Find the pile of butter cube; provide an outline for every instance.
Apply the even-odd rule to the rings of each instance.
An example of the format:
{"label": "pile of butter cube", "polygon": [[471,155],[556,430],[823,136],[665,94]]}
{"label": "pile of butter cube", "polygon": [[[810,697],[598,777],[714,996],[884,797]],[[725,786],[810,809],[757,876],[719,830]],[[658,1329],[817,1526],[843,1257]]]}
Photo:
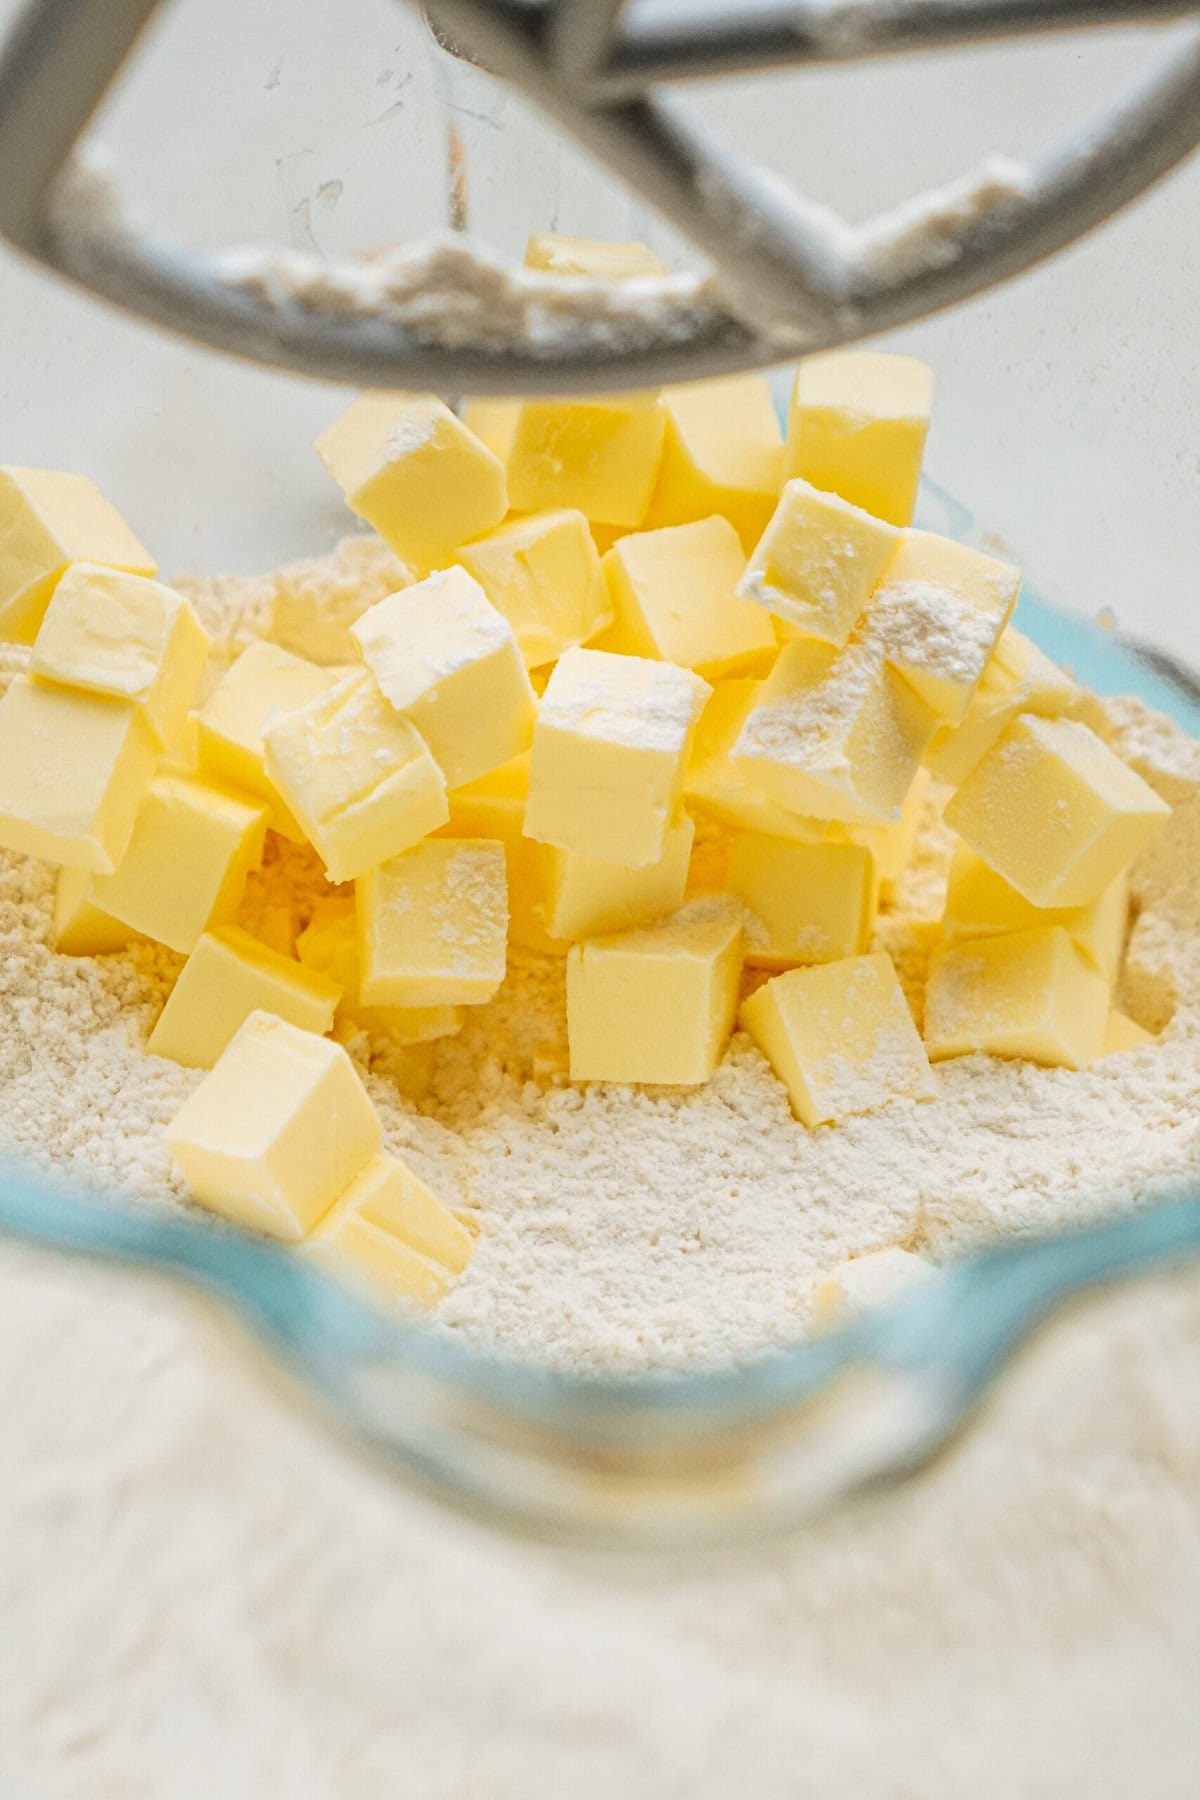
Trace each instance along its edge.
{"label": "pile of butter cube", "polygon": [[[807,1128],[933,1092],[930,1062],[979,1052],[1077,1069],[1145,1037],[1111,1008],[1128,918],[1127,872],[1169,809],[1077,716],[1078,689],[1011,625],[1020,572],[988,554],[911,526],[932,399],[932,372],[913,358],[858,352],[817,355],[799,365],[785,436],[764,377],[746,374],[643,393],[469,403],[462,419],[434,396],[372,392],[334,421],[316,447],[351,508],[402,561],[409,578],[352,616],[335,664],[259,640],[212,682],[205,632],[119,516],[85,477],[16,468],[0,471],[0,636],[31,648],[0,704],[0,844],[59,864],[55,942],[65,954],[105,954],[143,935],[187,958],[146,1049],[210,1072],[169,1127],[168,1143],[196,1200],[230,1219],[293,1242],[392,1296],[430,1305],[470,1258],[473,1235],[382,1143],[378,1119],[338,1037],[355,1028],[406,1046],[454,1033],[504,982],[509,944],[565,960],[569,1080],[690,1086],[711,1077],[737,1020],[763,1051]],[[875,917],[904,872],[930,776],[950,792],[943,816],[959,839],[919,1030],[889,956],[869,951]],[[282,945],[261,943],[234,922],[268,830],[316,850],[330,891]],[[637,279],[660,268],[641,248],[544,237],[530,243],[530,264],[563,275]]]}

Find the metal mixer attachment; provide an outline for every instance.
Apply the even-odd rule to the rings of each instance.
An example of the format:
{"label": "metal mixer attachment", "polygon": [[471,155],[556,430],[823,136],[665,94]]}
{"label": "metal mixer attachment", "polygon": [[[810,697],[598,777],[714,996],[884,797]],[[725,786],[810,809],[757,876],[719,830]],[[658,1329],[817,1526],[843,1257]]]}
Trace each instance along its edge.
{"label": "metal mixer attachment", "polygon": [[773,363],[812,349],[854,341],[957,302],[1035,264],[1107,217],[1172,168],[1200,139],[1200,24],[1182,27],[1163,58],[1111,108],[1027,166],[997,161],[956,185],[854,229],[715,141],[668,88],[691,79],[791,65],[843,63],[1051,30],[1195,20],[1200,0],[744,0],[735,6],[692,0],[437,0],[425,10],[440,41],[512,84],[680,232],[708,262],[701,272],[611,284],[518,270],[484,247],[450,236],[420,240],[373,261],[330,263],[286,250],[205,256],[133,222],[78,148],[91,118],[161,0],[32,0],[0,57],[0,233],[27,255],[128,310],[229,353],[340,382],[484,394],[631,386]]}

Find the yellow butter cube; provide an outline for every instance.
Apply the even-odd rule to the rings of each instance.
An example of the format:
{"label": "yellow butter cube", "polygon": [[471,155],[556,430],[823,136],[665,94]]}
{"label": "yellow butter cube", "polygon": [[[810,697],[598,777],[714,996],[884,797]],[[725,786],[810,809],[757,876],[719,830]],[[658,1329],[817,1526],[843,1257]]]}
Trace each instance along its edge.
{"label": "yellow butter cube", "polygon": [[939,726],[927,752],[927,765],[937,777],[956,788],[1017,716],[1026,712],[1047,718],[1061,716],[1074,705],[1079,695],[1078,685],[1011,624],[1003,631],[960,724]]}
{"label": "yellow butter cube", "polygon": [[875,352],[833,352],[804,358],[798,366],[790,408],[785,466],[787,477],[801,476],[819,488],[833,492],[900,527],[912,521],[933,397],[934,378],[930,366],[914,358]]}
{"label": "yellow butter cube", "polygon": [[0,846],[80,870],[101,873],[115,869],[128,847],[137,811],[154,770],[159,747],[138,706],[16,676],[0,700]]}
{"label": "yellow butter cube", "polygon": [[840,652],[812,638],[798,638],[784,647],[757,700],[746,717],[732,751],[732,770],[799,815],[870,825],[897,822],[934,729],[935,717],[921,698],[888,665],[877,643],[856,640]]}
{"label": "yellow butter cube", "polygon": [[348,1187],[340,1203],[357,1210],[364,1220],[407,1244],[410,1248],[456,1274],[464,1272],[475,1250],[475,1237],[401,1159],[384,1152],[372,1159]]}
{"label": "yellow butter cube", "polygon": [[666,274],[665,264],[645,246],[636,240],[616,241],[576,237],[552,232],[533,233],[528,239],[524,261],[527,268],[557,275],[609,280],[622,280]]}
{"label": "yellow butter cube", "polygon": [[856,844],[794,842],[753,833],[738,833],[731,843],[725,884],[746,905],[746,961],[752,965],[774,969],[828,962],[861,954],[867,949],[873,917],[875,881],[871,851]]}
{"label": "yellow butter cube", "polygon": [[1141,777],[1123,763],[1088,727],[1073,721],[1021,715],[974,768],[945,809],[945,822],[1025,899],[1038,906],[1083,906],[1097,899],[1146,846],[1172,810]]}
{"label": "yellow butter cube", "polygon": [[37,469],[0,467],[0,639],[32,644],[55,586],[69,564],[76,561],[95,563],[151,577],[158,566],[121,517],[90,479],[82,475]]}
{"label": "yellow butter cube", "polygon": [[371,524],[392,550],[419,574],[447,564],[458,546],[499,524],[509,509],[503,463],[440,400],[432,396],[372,392],[362,396],[317,439],[316,450],[354,512]]}
{"label": "yellow butter cube", "polygon": [[305,967],[321,973],[338,987],[341,995],[335,1014],[335,1025],[344,1033],[358,1031],[405,1047],[458,1034],[463,1024],[462,1008],[451,1006],[421,1008],[373,1007],[364,1004],[361,997],[356,906],[353,899],[336,899],[319,903],[311,922],[296,938],[296,954]]}
{"label": "yellow butter cube", "polygon": [[711,688],[698,676],[673,665],[586,649],[569,650],[555,668],[542,700],[533,741],[525,831],[534,840],[632,866],[656,862],[663,856],[668,826],[676,814],[694,730]]}
{"label": "yellow butter cube", "polygon": [[961,723],[1016,603],[1021,580],[1018,568],[936,534],[909,530],[904,535],[872,599],[865,629],[879,634],[891,665],[911,684],[943,722]]}
{"label": "yellow butter cube", "polygon": [[263,729],[272,717],[299,709],[344,677],[347,671],[320,667],[273,644],[262,640],[252,643],[229,668],[197,713],[199,760],[205,772],[217,781],[230,783],[255,796],[267,807],[272,828],[294,841],[303,841],[304,833],[266,773]]}
{"label": "yellow butter cube", "polygon": [[576,510],[558,509],[508,521],[458,552],[456,560],[477,581],[494,607],[510,624],[527,668],[533,669],[558,659],[566,649],[582,644],[612,623],[612,610],[600,573],[600,559],[583,513]]}
{"label": "yellow butter cube", "polygon": [[742,962],[742,909],[735,900],[714,894],[693,899],[671,917],[634,931],[589,940],[572,948],[567,960],[567,1015],[571,1080],[682,1086],[702,1085],[714,1072],[732,1029]]}
{"label": "yellow butter cube", "polygon": [[1088,960],[1103,974],[1111,985],[1116,982],[1123,950],[1129,911],[1129,883],[1126,871],[1117,877],[1096,901],[1080,907],[1042,908],[1031,904],[965,845],[958,844],[951,863],[942,928],[947,938],[957,939],[1000,936],[1008,933],[1061,925]]}
{"label": "yellow butter cube", "polygon": [[523,835],[528,790],[530,758],[528,752],[449,795],[450,819],[435,835],[471,839],[493,839],[501,843],[505,853],[509,910],[508,942],[539,954],[566,955],[568,942],[550,937],[543,918],[543,866],[546,848]]}
{"label": "yellow butter cube", "polygon": [[874,1110],[896,1099],[920,1100],[932,1097],[933,1085],[928,1059],[890,957],[878,953],[790,971],[773,978],[742,1003],[739,1019],[786,1087],[795,1115],[809,1128]]}
{"label": "yellow butter cube", "polygon": [[991,938],[949,943],[933,952],[926,991],[925,1040],[931,1059],[942,1060],[978,1052],[1074,1069],[1082,1068],[1101,1053],[1110,1003],[1108,980],[1084,957],[1061,925]]}
{"label": "yellow butter cube", "polygon": [[645,524],[650,529],[721,515],[735,528],[747,556],[759,540],[774,512],[783,480],[783,440],[768,380],[753,373],[668,386],[661,397],[667,419],[662,462]]}
{"label": "yellow butter cube", "polygon": [[521,403],[518,399],[496,398],[472,398],[463,407],[463,420],[468,429],[507,467],[520,416]]}
{"label": "yellow butter cube", "polygon": [[1154,1035],[1117,1010],[1111,1010],[1108,1016],[1099,1060],[1149,1045],[1155,1041]]}
{"label": "yellow butter cube", "polygon": [[392,1233],[372,1223],[347,1201],[338,1201],[301,1246],[303,1256],[341,1284],[360,1290],[364,1297],[386,1306],[423,1311],[433,1308],[453,1285],[450,1271],[443,1265],[421,1255]]}
{"label": "yellow butter cube", "polygon": [[846,644],[899,542],[898,530],[833,494],[822,492],[800,480],[788,481],[763,535],[752,552],[738,590],[743,597],[762,606],[800,634],[840,647]]}
{"label": "yellow butter cube", "polygon": [[684,799],[688,807],[736,831],[753,831],[803,842],[824,840],[831,830],[830,823],[788,811],[733,767],[732,752],[748,714],[761,698],[765,682],[744,678],[716,682],[698,725],[684,783]]}
{"label": "yellow butter cube", "polygon": [[623,536],[604,557],[603,566],[614,622],[602,641],[604,649],[632,655],[657,658],[693,669],[710,679],[767,669],[775,658],[777,643],[769,614],[736,593],[746,562],[739,537],[728,520],[714,515],[701,521]]}
{"label": "yellow butter cube", "polygon": [[481,1003],[490,999],[503,982],[506,970],[507,918],[506,866],[502,845],[489,840],[432,839],[368,872],[357,885],[361,995],[369,1005],[416,1007]]}
{"label": "yellow butter cube", "polygon": [[381,1147],[382,1132],[378,1118],[344,1048],[262,1011],[247,1018],[210,1071],[166,1128],[166,1142],[196,1201],[233,1222],[294,1243],[304,1237]]}
{"label": "yellow butter cube", "polygon": [[642,524],[650,504],[662,456],[666,417],[655,392],[641,392],[578,398],[533,399],[520,403],[506,463],[510,504],[520,512],[534,513],[556,507],[571,507],[602,524],[634,528]]}
{"label": "yellow butter cube", "polygon": [[94,563],[79,562],[69,567],[54,590],[33,648],[30,669],[34,675],[70,687],[136,703],[161,745],[175,747],[207,662],[209,640],[184,597],[159,582]]}
{"label": "yellow butter cube", "polygon": [[268,719],[263,726],[264,772],[324,862],[331,882],[346,882],[418,841],[448,818],[445,779],[418,730],[385,699],[371,676],[364,671],[342,678],[298,709]]}
{"label": "yellow butter cube", "polygon": [[383,695],[422,734],[451,789],[464,785],[526,751],[530,745],[538,705],[510,623],[490,602],[481,586],[462,568],[448,568],[380,602],[357,621],[351,631]]}
{"label": "yellow butter cube", "polygon": [[879,1308],[889,1306],[931,1279],[936,1272],[934,1266],[923,1257],[898,1246],[889,1246],[847,1260],[820,1281],[813,1292],[811,1322],[814,1331],[822,1332],[848,1324]]}
{"label": "yellow butter cube", "polygon": [[553,939],[571,941],[625,931],[674,913],[683,904],[695,831],[692,820],[684,815],[668,827],[662,857],[655,863],[630,867],[575,852],[543,846],[543,915],[547,929]]}
{"label": "yellow butter cube", "polygon": [[86,872],[74,869],[62,868],[56,886],[53,922],[53,938],[55,949],[62,954],[78,956],[94,956],[114,953],[125,949],[137,934],[123,922],[109,917],[93,905],[90,898],[91,880]]}
{"label": "yellow butter cube", "polygon": [[233,922],[250,872],[261,860],[266,828],[265,810],[246,799],[194,778],[161,773],[154,778],[139,809],[129,846],[115,873],[94,876],[88,897],[100,910],[184,955],[191,952],[210,925]]}
{"label": "yellow butter cube", "polygon": [[202,935],[185,964],[148,1039],[147,1048],[152,1053],[191,1067],[211,1069],[250,1013],[265,1012],[321,1036],[331,1031],[341,991],[333,981],[266,947],[238,927],[227,927]]}

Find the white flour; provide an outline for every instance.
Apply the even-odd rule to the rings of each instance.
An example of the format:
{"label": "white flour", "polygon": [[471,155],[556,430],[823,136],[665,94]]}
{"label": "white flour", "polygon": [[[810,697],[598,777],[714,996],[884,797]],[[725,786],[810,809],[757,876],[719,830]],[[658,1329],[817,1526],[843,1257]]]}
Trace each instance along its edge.
{"label": "white flour", "polygon": [[[1114,1302],[1003,1391],[989,1425],[931,1484],[740,1563],[631,1571],[493,1541],[428,1511],[313,1440],[167,1301],[9,1251],[0,1260],[0,1791],[20,1796],[259,1800],[537,1800],[567,1792],[586,1800],[783,1800],[1059,1800],[1063,1794],[1190,1800],[1199,1737],[1192,1686],[1200,1647],[1200,1276]],[[741,1356],[804,1325],[813,1279],[850,1253],[899,1242],[937,1257],[993,1229],[1020,1231],[1144,1200],[1200,1168],[1200,750],[1131,703],[1095,716],[1178,810],[1134,878],[1137,921],[1127,1006],[1173,1012],[1162,1042],[1077,1075],[971,1058],[936,1071],[938,1097],[810,1135],[797,1125],[758,1054],[740,1037],[711,1087],[685,1096],[547,1085],[562,1033],[558,965],[514,957],[514,980],[456,1039],[376,1059],[370,1082],[390,1139],[450,1200],[479,1206],[485,1229],[475,1261],[443,1309],[442,1325],[560,1366],[611,1367]],[[173,1192],[158,1129],[198,1079],[139,1048],[178,959],[152,948],[100,962],[56,960],[45,947],[49,877],[33,864],[0,859],[0,1133],[81,1177],[157,1196]],[[931,826],[880,936],[915,998],[944,874],[945,847]],[[226,656],[273,612],[274,581],[195,590]],[[251,922],[274,887],[305,895],[313,863],[272,866],[253,887]]]}

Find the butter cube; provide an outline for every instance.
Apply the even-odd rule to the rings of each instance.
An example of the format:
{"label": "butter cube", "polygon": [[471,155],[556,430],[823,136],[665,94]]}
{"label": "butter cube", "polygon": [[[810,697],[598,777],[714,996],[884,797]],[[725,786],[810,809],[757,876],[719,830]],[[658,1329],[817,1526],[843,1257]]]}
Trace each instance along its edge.
{"label": "butter cube", "polygon": [[960,724],[939,726],[927,752],[927,765],[938,778],[956,788],[1020,713],[1029,713],[1048,718],[1063,715],[1074,705],[1079,695],[1078,685],[1011,624],[1002,633]]}
{"label": "butter cube", "polygon": [[654,657],[692,669],[710,679],[769,668],[776,655],[777,643],[769,614],[736,593],[746,562],[739,537],[728,520],[714,515],[701,521],[623,536],[603,558],[603,569],[615,623],[605,636],[604,649],[637,656]]}
{"label": "butter cube", "polygon": [[94,563],[78,562],[69,567],[55,588],[33,647],[29,671],[36,676],[66,686],[135,703],[162,746],[171,747],[178,741],[208,658],[209,640],[184,597],[159,582]]}
{"label": "butter cube", "polygon": [[780,805],[801,815],[864,824],[886,824],[897,820],[934,729],[934,715],[920,697],[887,664],[878,643],[858,639],[841,652],[812,638],[798,638],[785,646],[760,695],[746,717],[732,752],[733,771],[761,788]]}
{"label": "butter cube", "polygon": [[545,848],[523,835],[529,784],[529,753],[456,790],[449,795],[450,819],[435,835],[463,839],[494,839],[502,844],[505,854],[509,912],[508,942],[539,954],[565,955],[569,944],[548,935],[543,916],[543,863]]}
{"label": "butter cube", "polygon": [[381,1148],[380,1123],[344,1048],[264,1012],[255,1012],[241,1026],[216,1063],[166,1128],[166,1142],[196,1201],[234,1223],[292,1242],[302,1239]]}
{"label": "butter cube", "polygon": [[634,931],[590,940],[572,947],[567,960],[567,1015],[571,1080],[700,1086],[713,1074],[732,1029],[742,962],[742,908],[726,896],[699,896],[669,918]]}
{"label": "butter cube", "polygon": [[1100,1060],[1151,1044],[1155,1041],[1154,1035],[1117,1010],[1113,1010],[1108,1014],[1100,1056]]}
{"label": "butter cube", "polygon": [[945,822],[1023,897],[1038,906],[1083,906],[1097,899],[1147,845],[1171,810],[1145,781],[1126,765],[1087,727],[1074,721],[1021,715],[974,768],[945,809]]}
{"label": "butter cube", "polygon": [[793,842],[752,833],[739,833],[731,843],[726,880],[728,889],[746,905],[746,959],[749,964],[774,969],[828,962],[859,955],[867,949],[873,917],[875,880],[871,851],[856,844]]}
{"label": "butter cube", "polygon": [[751,831],[804,842],[824,840],[832,829],[829,821],[817,820],[788,811],[734,767],[732,753],[746,718],[763,693],[765,682],[744,678],[717,682],[698,723],[692,752],[685,776],[684,799],[688,807],[736,831]]}
{"label": "butter cube", "polygon": [[376,604],[356,622],[351,631],[384,697],[420,731],[451,789],[465,784],[523,753],[530,745],[538,706],[510,623],[491,604],[481,586],[462,567],[442,570]]}
{"label": "butter cube", "polygon": [[520,416],[521,403],[518,399],[498,398],[472,398],[463,407],[463,420],[468,429],[507,467]]}
{"label": "butter cube", "polygon": [[783,440],[768,380],[760,374],[751,373],[668,386],[661,395],[666,421],[663,456],[645,524],[648,530],[720,515],[734,527],[747,556],[759,540],[774,512],[783,480]]}
{"label": "butter cube", "polygon": [[90,479],[82,475],[35,469],[0,467],[0,639],[32,644],[56,585],[68,565],[78,560],[152,577],[158,565]]}
{"label": "butter cube", "polygon": [[978,1052],[1074,1069],[1082,1068],[1101,1053],[1110,1005],[1109,981],[1084,957],[1061,925],[990,938],[948,943],[933,952],[926,991],[925,1040],[931,1059],[942,1060]]}
{"label": "butter cube", "polygon": [[872,352],[833,352],[804,358],[798,366],[790,408],[785,468],[787,477],[802,476],[818,488],[835,493],[896,526],[906,526],[912,521],[933,397],[934,377],[928,365],[911,357]]}
{"label": "butter cube", "polygon": [[399,1158],[384,1152],[373,1158],[347,1188],[339,1204],[355,1209],[363,1219],[454,1274],[461,1274],[470,1262],[475,1248],[475,1237]]}
{"label": "butter cube", "polygon": [[127,849],[139,806],[154,770],[159,747],[138,706],[15,676],[0,701],[0,846],[79,870],[102,873],[115,869]]}
{"label": "butter cube", "polygon": [[139,809],[129,847],[114,873],[94,876],[88,897],[98,909],[182,954],[189,954],[210,925],[233,922],[251,869],[261,860],[266,827],[266,811],[247,800],[197,779],[161,772],[154,778]]}
{"label": "butter cube", "polygon": [[329,979],[340,991],[334,1023],[343,1033],[360,1031],[405,1047],[457,1034],[463,1026],[462,1008],[447,1005],[424,1008],[370,1007],[361,1000],[357,919],[355,901],[338,899],[319,903],[312,920],[296,939],[296,953],[303,965]]}
{"label": "butter cube", "polygon": [[552,232],[533,233],[528,239],[524,261],[527,268],[557,275],[583,277],[601,280],[621,280],[666,274],[665,264],[645,246],[636,240],[616,241],[576,237]]}
{"label": "butter cube", "polygon": [[346,676],[298,709],[266,720],[262,730],[265,773],[324,862],[331,882],[344,882],[413,845],[448,818],[445,778],[417,729],[388,703],[367,671]]}
{"label": "butter cube", "polygon": [[393,551],[419,573],[448,564],[458,546],[499,524],[509,509],[503,464],[441,401],[432,396],[375,392],[361,396],[317,439],[316,450],[356,514],[371,524]]}
{"label": "butter cube", "polygon": [[612,623],[612,610],[600,572],[600,559],[583,513],[576,510],[559,509],[509,521],[457,552],[457,562],[477,581],[493,606],[509,622],[527,668],[534,669],[558,659],[566,649],[580,645]]}
{"label": "butter cube", "polygon": [[1096,901],[1079,907],[1041,908],[1031,904],[965,845],[958,844],[951,864],[943,922],[945,937],[955,939],[999,936],[1008,933],[1061,925],[1087,959],[1104,975],[1111,987],[1119,972],[1129,914],[1129,883],[1127,871],[1118,876]]}
{"label": "butter cube", "polygon": [[695,831],[693,823],[685,814],[667,828],[663,856],[656,862],[632,868],[577,852],[543,847],[543,912],[546,928],[554,939],[571,941],[625,931],[674,913],[683,904]]}
{"label": "butter cube", "polygon": [[125,924],[103,913],[90,902],[90,876],[84,871],[62,868],[56,886],[53,922],[53,942],[58,953],[76,956],[94,956],[114,953],[125,949],[137,934]]}
{"label": "butter cube", "polygon": [[880,634],[890,664],[909,682],[943,722],[961,723],[1016,603],[1021,581],[1019,569],[935,533],[906,531],[872,599],[866,630]]}
{"label": "butter cube", "polygon": [[634,529],[644,521],[654,491],[663,450],[666,416],[654,391],[576,398],[534,399],[521,402],[514,426],[506,465],[510,504],[519,512],[534,513],[558,506],[579,509],[592,521]]}
{"label": "butter cube", "polygon": [[392,1233],[372,1223],[346,1201],[336,1203],[301,1246],[303,1256],[341,1284],[361,1290],[363,1296],[386,1306],[425,1311],[433,1308],[452,1287],[450,1270],[417,1252]]}
{"label": "butter cube", "polygon": [[272,828],[294,841],[303,841],[304,833],[266,773],[263,729],[271,717],[301,708],[345,676],[346,671],[320,667],[262,639],[251,644],[228,669],[197,713],[199,756],[202,769],[215,780],[231,784],[258,798],[267,808]]}
{"label": "butter cube", "polygon": [[777,975],[742,1003],[739,1019],[787,1089],[794,1114],[809,1128],[874,1110],[896,1099],[931,1099],[934,1089],[927,1057],[890,957],[879,952]]}
{"label": "butter cube", "polygon": [[661,861],[668,827],[676,813],[694,729],[711,689],[699,676],[669,664],[585,649],[569,650],[555,668],[542,701],[533,740],[525,832],[537,841],[632,866]]}
{"label": "butter cube", "polygon": [[413,1007],[483,1003],[493,997],[506,973],[507,905],[505,862],[502,845],[488,840],[432,839],[364,874],[357,886],[361,994],[367,1004]]}
{"label": "butter cube", "polygon": [[745,598],[758,603],[804,636],[820,639],[838,648],[845,645],[900,542],[898,530],[834,494],[820,491],[801,479],[788,481],[763,535],[752,552],[738,591]]}
{"label": "butter cube", "polygon": [[849,1324],[877,1309],[891,1305],[931,1279],[937,1271],[925,1258],[899,1246],[889,1246],[847,1260],[820,1281],[813,1292],[811,1322],[814,1331],[821,1332]]}
{"label": "butter cube", "polygon": [[264,1012],[321,1036],[331,1031],[341,990],[334,982],[261,944],[239,927],[227,927],[202,935],[185,964],[148,1039],[147,1048],[152,1053],[191,1067],[211,1069],[250,1013]]}

